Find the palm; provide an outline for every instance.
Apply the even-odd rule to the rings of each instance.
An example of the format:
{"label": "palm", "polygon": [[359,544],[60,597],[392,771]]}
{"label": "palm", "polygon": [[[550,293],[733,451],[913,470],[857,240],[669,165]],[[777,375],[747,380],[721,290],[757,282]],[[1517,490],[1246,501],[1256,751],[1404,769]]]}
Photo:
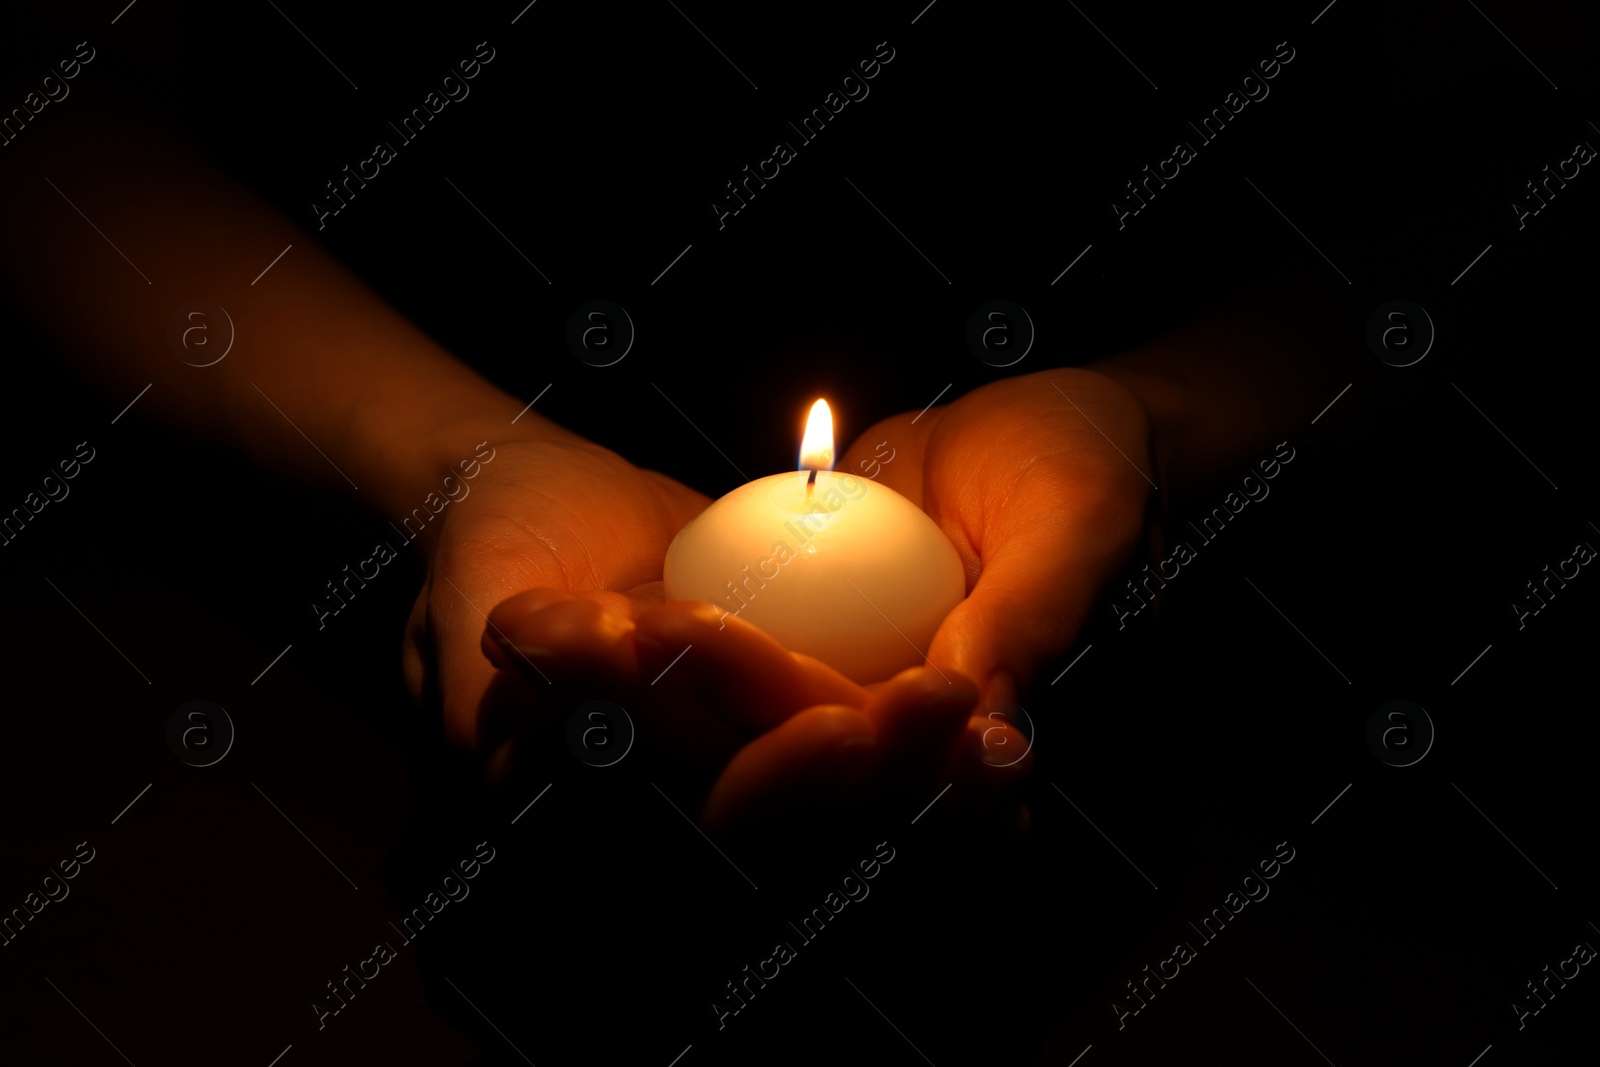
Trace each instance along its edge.
{"label": "palm", "polygon": [[[878,423],[843,457],[845,469],[868,471],[924,508],[956,546],[968,570],[968,596],[944,621],[927,652],[930,664],[865,688],[707,604],[662,603],[661,568],[671,537],[708,503],[704,496],[593,445],[506,445],[504,458],[446,525],[413,620],[413,661],[436,666],[434,681],[452,737],[481,749],[492,748],[531,708],[551,712],[599,696],[622,704],[646,732],[709,782],[708,825],[729,825],[818,790],[819,781],[843,797],[862,784],[920,789],[940,779],[961,782],[970,807],[1002,798],[1028,770],[1019,736],[983,713],[1004,710],[1047,661],[1067,649],[1102,586],[1135,548],[1143,525],[1149,468],[1145,414],[1129,392],[1102,376],[1083,371],[1058,371],[995,383],[923,418],[906,414]],[[892,461],[871,467],[880,440],[896,449]]]}
{"label": "palm", "polygon": [[[417,697],[439,704],[450,739],[489,758],[491,777],[499,777],[514,760],[515,737],[549,717],[595,697],[623,705],[644,732],[707,783],[743,748],[810,707],[861,708],[869,702],[868,692],[814,659],[789,652],[756,628],[734,619],[725,628],[708,604],[663,604],[661,570],[667,547],[679,528],[709,503],[705,496],[587,442],[501,445],[471,494],[448,512],[424,587],[414,608],[407,643],[407,674]],[[839,732],[833,720],[808,740],[825,746]]]}
{"label": "palm", "polygon": [[[433,553],[428,578],[413,611],[407,637],[407,677],[415,696],[433,698],[440,704],[448,737],[465,747],[490,750],[501,738],[506,703],[529,704],[526,692],[508,701],[480,649],[487,614],[500,602],[528,590],[604,595],[629,616],[660,600],[660,566],[667,545],[683,523],[707,504],[706,497],[661,475],[639,469],[612,452],[584,442],[556,444],[517,441],[499,444],[468,496],[449,508]],[[528,660],[530,687],[537,698],[555,695],[539,691],[554,683],[540,680],[537,665]],[[554,701],[539,699],[535,706],[550,706]]]}
{"label": "palm", "polygon": [[968,569],[968,596],[943,622],[927,652],[932,663],[973,677],[998,704],[1011,699],[1072,643],[1101,591],[1139,546],[1155,472],[1150,461],[1147,415],[1132,394],[1109,378],[1085,370],[1056,370],[995,382],[921,418],[906,413],[870,428],[844,460],[854,470],[884,441],[895,450],[893,461],[882,465],[878,479],[919,504],[952,540]]}

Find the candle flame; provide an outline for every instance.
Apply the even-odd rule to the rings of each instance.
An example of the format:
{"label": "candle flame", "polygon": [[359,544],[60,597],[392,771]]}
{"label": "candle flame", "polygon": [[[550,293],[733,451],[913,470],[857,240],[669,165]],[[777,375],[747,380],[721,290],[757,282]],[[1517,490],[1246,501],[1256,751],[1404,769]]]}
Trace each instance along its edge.
{"label": "candle flame", "polygon": [[831,470],[834,462],[833,426],[831,412],[825,400],[819,398],[811,408],[801,446],[800,457],[800,469],[817,470]]}

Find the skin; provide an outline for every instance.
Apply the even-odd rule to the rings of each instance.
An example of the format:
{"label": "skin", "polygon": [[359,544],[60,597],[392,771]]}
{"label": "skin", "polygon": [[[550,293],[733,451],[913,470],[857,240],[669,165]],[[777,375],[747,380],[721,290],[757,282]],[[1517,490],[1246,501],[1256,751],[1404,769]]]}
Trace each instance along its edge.
{"label": "skin", "polygon": [[[429,564],[404,637],[403,672],[413,697],[440,715],[450,742],[481,755],[492,781],[518,765],[518,746],[573,701],[605,696],[624,705],[700,798],[703,825],[725,834],[807,806],[919,808],[953,782],[937,816],[976,811],[1021,826],[1015,795],[1031,764],[1014,710],[1018,697],[1070,648],[1108,582],[1159,533],[1158,516],[1213,479],[1233,473],[1305,422],[1355,374],[1329,326],[1337,307],[1315,289],[1290,285],[1247,295],[1173,335],[1085,368],[1048,370],[994,382],[920,418],[905,412],[868,429],[838,464],[853,470],[885,439],[898,451],[881,480],[921,506],[953,541],[967,569],[968,596],[939,627],[925,665],[862,687],[733,617],[722,631],[710,606],[661,602],[661,565],[672,536],[709,501],[701,494],[545,420],[486,382],[394,311],[315,242],[148,115],[88,86],[0,164],[0,269],[39,331],[120,404],[153,382],[138,410],[314,489],[354,493],[384,519],[406,514],[466,459],[492,448],[464,496],[414,542]],[[173,358],[163,329],[174,308],[199,292],[230,310],[239,341],[226,360],[199,370]],[[266,285],[249,282],[287,244]],[[687,644],[694,652],[653,682]],[[99,234],[112,234],[136,269]],[[118,159],[114,181],[99,163]]]}
{"label": "skin", "polygon": [[[1059,369],[993,383],[912,423],[917,412],[894,416],[867,430],[840,465],[852,469],[883,439],[896,447],[896,461],[882,469],[881,481],[924,508],[956,546],[968,573],[968,597],[944,620],[928,651],[928,664],[866,688],[704,603],[663,603],[659,574],[666,547],[684,521],[708,501],[660,477],[612,467],[618,493],[586,498],[584,515],[607,531],[539,528],[556,558],[585,564],[500,603],[483,635],[483,651],[497,667],[517,672],[530,692],[564,708],[594,695],[620,703],[657,731],[695,735],[689,744],[725,760],[709,792],[705,820],[722,831],[848,762],[862,771],[842,789],[858,802],[894,783],[917,807],[949,780],[964,784],[952,808],[984,809],[1008,797],[1032,763],[1012,709],[1018,691],[1070,645],[1101,588],[1142,542],[1150,487],[1137,467],[1150,471],[1148,418],[1133,393],[1102,373]],[[428,614],[473,581],[476,556],[465,550],[455,563],[455,534],[447,524],[434,567],[445,589],[418,600],[416,670],[423,668]],[[466,728],[472,708],[446,705],[446,717]],[[498,507],[498,485],[482,498],[484,511]],[[480,523],[464,511],[466,536],[475,536]],[[510,465],[499,472],[510,482],[519,476]]]}

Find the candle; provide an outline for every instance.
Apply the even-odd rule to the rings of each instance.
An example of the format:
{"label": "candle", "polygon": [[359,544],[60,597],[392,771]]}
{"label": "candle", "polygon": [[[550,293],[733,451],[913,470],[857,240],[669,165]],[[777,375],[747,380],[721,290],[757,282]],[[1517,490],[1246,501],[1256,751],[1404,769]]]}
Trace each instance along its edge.
{"label": "candle", "polygon": [[938,625],[965,594],[965,571],[954,546],[922,510],[902,495],[872,480],[834,471],[831,414],[824,400],[817,400],[811,411],[801,449],[801,471],[756,479],[722,497],[684,527],[669,546],[663,571],[666,600],[707,600],[724,612],[759,627],[792,651],[814,656],[859,683],[884,680],[902,669],[922,663]]}

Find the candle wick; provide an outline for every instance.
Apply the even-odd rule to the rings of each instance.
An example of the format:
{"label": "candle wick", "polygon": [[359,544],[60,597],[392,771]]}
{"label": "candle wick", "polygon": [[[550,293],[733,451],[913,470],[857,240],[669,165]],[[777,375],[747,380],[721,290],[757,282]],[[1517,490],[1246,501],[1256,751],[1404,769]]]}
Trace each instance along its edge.
{"label": "candle wick", "polygon": [[809,476],[806,485],[806,498],[808,502],[812,499],[813,489],[817,474],[817,469],[810,469]]}

